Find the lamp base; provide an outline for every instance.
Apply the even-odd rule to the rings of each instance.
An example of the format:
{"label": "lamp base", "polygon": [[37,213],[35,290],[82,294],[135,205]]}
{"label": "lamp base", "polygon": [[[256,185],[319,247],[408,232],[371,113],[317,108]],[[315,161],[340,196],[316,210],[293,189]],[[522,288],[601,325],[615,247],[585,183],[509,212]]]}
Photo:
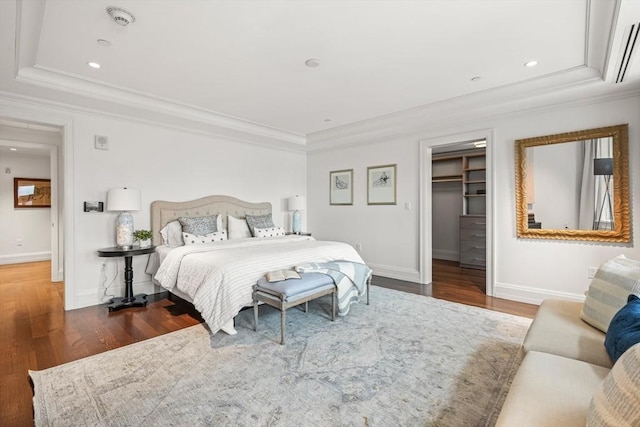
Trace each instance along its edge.
{"label": "lamp base", "polygon": [[116,245],[123,249],[130,249],[133,247],[134,239],[134,228],[133,217],[128,211],[124,211],[117,217],[116,236]]}
{"label": "lamp base", "polygon": [[301,214],[297,209],[293,214],[292,230],[294,234],[299,234],[301,230]]}

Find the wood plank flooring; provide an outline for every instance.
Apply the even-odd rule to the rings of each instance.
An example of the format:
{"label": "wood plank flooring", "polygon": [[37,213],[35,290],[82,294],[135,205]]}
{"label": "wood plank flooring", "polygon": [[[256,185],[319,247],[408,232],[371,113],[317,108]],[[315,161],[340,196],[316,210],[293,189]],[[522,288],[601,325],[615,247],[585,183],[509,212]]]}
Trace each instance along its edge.
{"label": "wood plank flooring", "polygon": [[[32,390],[27,370],[41,370],[188,327],[200,322],[198,314],[168,300],[165,293],[150,297],[146,308],[133,308],[111,313],[103,306],[95,306],[64,312],[63,283],[51,283],[50,278],[50,262],[36,262],[0,266],[0,426],[8,427],[33,426]],[[456,263],[434,260],[434,283],[427,286],[374,276],[373,284],[407,292],[415,293],[529,317],[534,317],[537,306],[488,297],[479,288],[484,280],[484,272],[458,268]]]}

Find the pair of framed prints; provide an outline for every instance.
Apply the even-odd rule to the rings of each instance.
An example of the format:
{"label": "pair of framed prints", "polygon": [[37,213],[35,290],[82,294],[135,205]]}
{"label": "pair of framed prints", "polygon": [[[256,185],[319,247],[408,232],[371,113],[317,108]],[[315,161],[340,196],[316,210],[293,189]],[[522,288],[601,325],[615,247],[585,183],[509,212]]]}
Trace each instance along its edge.
{"label": "pair of framed prints", "polygon": [[[367,205],[396,205],[396,186],[397,164],[390,165],[373,166],[367,168]],[[347,170],[330,171],[330,205],[353,205],[353,181],[354,172],[352,168]]]}

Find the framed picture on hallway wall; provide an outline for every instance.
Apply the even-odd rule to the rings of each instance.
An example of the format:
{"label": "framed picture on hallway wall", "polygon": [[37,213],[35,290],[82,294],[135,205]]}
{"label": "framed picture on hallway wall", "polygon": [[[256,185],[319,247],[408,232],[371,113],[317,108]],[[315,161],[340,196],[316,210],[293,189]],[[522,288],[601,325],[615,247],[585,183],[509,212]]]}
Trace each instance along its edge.
{"label": "framed picture on hallway wall", "polygon": [[332,171],[330,173],[330,205],[353,205],[353,169],[346,170]]}
{"label": "framed picture on hallway wall", "polygon": [[14,208],[51,208],[51,183],[50,179],[24,178],[14,178]]}
{"label": "framed picture on hallway wall", "polygon": [[370,167],[367,168],[367,195],[368,205],[396,205],[396,164],[391,165],[385,165]]}

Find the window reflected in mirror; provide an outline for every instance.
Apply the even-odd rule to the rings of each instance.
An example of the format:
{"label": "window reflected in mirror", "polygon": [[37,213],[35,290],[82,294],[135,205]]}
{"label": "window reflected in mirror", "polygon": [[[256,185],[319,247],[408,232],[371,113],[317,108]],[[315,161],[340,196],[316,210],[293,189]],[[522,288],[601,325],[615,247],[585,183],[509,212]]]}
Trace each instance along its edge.
{"label": "window reflected in mirror", "polygon": [[516,181],[517,225],[518,237],[584,240],[629,241],[629,205],[627,124],[609,127],[526,139],[516,141]]}

